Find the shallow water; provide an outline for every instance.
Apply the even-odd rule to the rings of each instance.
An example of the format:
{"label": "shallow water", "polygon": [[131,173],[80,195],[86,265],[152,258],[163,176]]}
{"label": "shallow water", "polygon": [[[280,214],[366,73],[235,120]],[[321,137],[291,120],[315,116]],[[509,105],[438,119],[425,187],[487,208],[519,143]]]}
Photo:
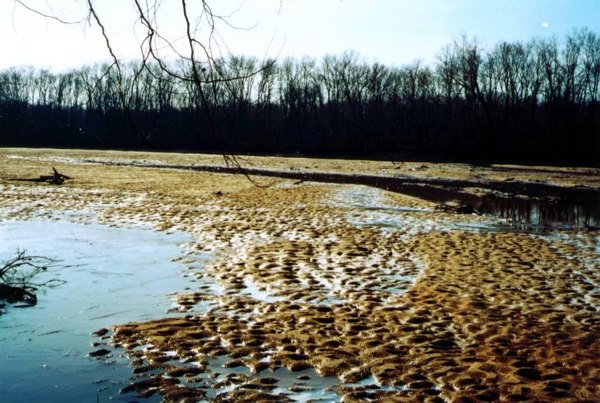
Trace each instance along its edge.
{"label": "shallow water", "polygon": [[434,217],[435,210],[423,208],[409,208],[391,205],[389,200],[385,198],[383,191],[379,189],[365,186],[346,186],[335,192],[331,203],[336,206],[348,209],[348,221],[357,226],[373,226],[385,231],[399,232],[401,239],[408,240],[419,233],[434,231],[454,231],[458,230],[472,232],[480,232],[514,230],[508,222],[501,218],[491,216],[461,215],[462,220],[454,220],[450,215],[446,220],[441,212]]}
{"label": "shallow water", "polygon": [[572,203],[566,201],[522,198],[497,198],[488,200],[481,206],[484,213],[508,219],[512,226],[519,229],[538,231],[545,231],[555,229],[587,228],[600,226],[600,200],[591,200]]}
{"label": "shallow water", "polygon": [[[471,232],[502,231],[513,231],[537,233],[546,233],[558,230],[578,230],[600,226],[600,202],[573,203],[551,200],[520,198],[490,198],[481,207],[484,215],[460,215],[471,219],[456,220],[444,219],[442,215],[433,219],[429,218],[434,209],[409,208],[391,205],[380,189],[363,186],[353,185],[343,187],[333,195],[332,204],[350,209],[349,221],[356,225],[372,225],[385,229],[408,231],[411,236],[416,232],[461,230]],[[445,199],[434,199],[439,202]]]}
{"label": "shallow water", "polygon": [[[284,368],[280,368],[275,371],[265,371],[260,374],[260,377],[273,377],[278,379],[277,385],[272,391],[273,394],[284,394],[292,400],[301,402],[310,400],[315,401],[322,399],[329,402],[339,401],[339,397],[335,392],[336,387],[340,381],[335,377],[320,377],[313,368],[292,372]],[[230,358],[226,356],[220,356],[209,361],[209,368],[213,368],[204,377],[209,385],[222,382],[226,379],[234,374],[251,377],[257,377],[244,367],[224,368],[222,367]],[[207,398],[212,399],[216,396],[234,388],[234,384],[215,388],[208,391]],[[290,392],[294,388],[300,388],[305,390],[301,391]]]}
{"label": "shallow water", "polygon": [[102,402],[110,399],[126,401],[132,398],[118,394],[119,389],[126,385],[131,374],[128,360],[117,356],[104,360],[97,360],[86,356],[90,352],[104,347],[91,345],[97,338],[90,334],[98,329],[120,323],[152,319],[167,316],[166,311],[174,305],[167,295],[194,285],[181,275],[182,265],[170,261],[182,253],[181,245],[189,240],[185,234],[167,234],[139,228],[117,228],[94,224],[85,225],[62,221],[37,220],[0,222],[0,262],[14,256],[17,249],[25,249],[31,255],[40,255],[60,260],[60,264],[34,280],[41,282],[51,278],[67,281],[57,287],[39,289],[37,306],[28,308],[6,307],[0,318],[0,401],[28,401],[63,402],[67,399],[79,402]]}
{"label": "shallow water", "polygon": [[[490,217],[503,219],[512,229],[537,232],[543,232],[556,229],[564,230],[569,229],[596,228],[600,227],[600,199],[596,196],[560,196],[566,200],[556,197],[529,197],[522,195],[510,195],[498,192],[491,193],[487,196],[481,196],[449,187],[437,186],[424,186],[416,185],[402,187],[399,192],[436,203],[444,203],[450,201],[457,201],[473,207],[477,211]],[[425,209],[415,209],[392,206],[385,206],[385,199],[378,188],[356,185],[350,185],[343,188],[334,199],[339,202],[340,196],[347,197],[348,204],[364,209],[403,212],[410,212],[429,211]]]}

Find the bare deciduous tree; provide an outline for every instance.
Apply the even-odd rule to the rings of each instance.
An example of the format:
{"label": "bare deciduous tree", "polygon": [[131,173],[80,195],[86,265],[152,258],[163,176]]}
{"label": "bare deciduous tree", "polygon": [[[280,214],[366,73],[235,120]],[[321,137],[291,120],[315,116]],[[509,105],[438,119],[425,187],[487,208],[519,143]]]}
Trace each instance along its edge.
{"label": "bare deciduous tree", "polygon": [[[156,1],[130,0],[141,32],[140,59],[132,63],[119,57],[104,65],[86,66],[76,71],[57,74],[35,69],[10,69],[0,73],[0,129],[9,134],[0,139],[3,145],[100,147],[174,149],[223,151],[227,162],[237,164],[232,152],[375,153],[407,150],[430,151],[455,157],[535,158],[578,161],[582,156],[593,162],[600,144],[600,36],[583,28],[562,39],[501,43],[487,51],[477,42],[463,37],[443,49],[434,67],[417,62],[399,67],[369,65],[354,52],[314,59],[259,60],[253,57],[226,55],[218,43],[210,44],[218,29],[199,32],[222,19],[198,20],[199,12],[209,14],[204,2],[176,3],[183,35],[179,41],[157,30],[162,4]],[[99,26],[88,8],[88,22]],[[96,16],[102,24],[103,10],[96,8]],[[126,127],[131,119],[137,130]],[[107,23],[104,34],[112,33]]]}
{"label": "bare deciduous tree", "polygon": [[[85,14],[71,22],[54,12],[51,0],[46,1],[44,6],[30,4],[24,0],[14,0],[15,4],[43,17],[65,24],[85,24],[98,27],[111,59],[97,83],[104,81],[113,89],[119,106],[124,109],[131,125],[137,133],[139,144],[151,141],[153,132],[143,132],[131,113],[133,103],[137,101],[140,83],[149,76],[156,78],[156,68],[177,81],[188,83],[195,88],[196,105],[207,118],[207,127],[199,128],[197,135],[209,135],[221,146],[225,160],[237,167],[245,174],[236,156],[228,150],[228,146],[223,140],[222,128],[216,127],[208,101],[210,91],[216,94],[218,84],[224,84],[228,91],[242,90],[241,96],[248,98],[248,92],[254,78],[273,64],[274,60],[262,63],[233,57],[228,59],[224,57],[227,53],[227,44],[223,42],[220,32],[222,28],[241,29],[252,29],[233,25],[230,19],[239,10],[234,10],[228,14],[220,14],[214,11],[213,2],[205,0],[180,0],[176,9],[173,2],[166,3],[160,0],[131,0],[123,7],[132,6],[132,27],[138,35],[140,64],[132,65],[134,72],[126,80],[125,65],[117,50],[109,25],[110,17],[103,14],[101,3],[93,0],[85,0],[85,8],[80,11]],[[179,17],[180,24],[174,27],[172,23],[166,28],[167,11]],[[47,93],[45,86],[37,86],[40,90],[39,96],[42,103]],[[232,64],[226,69],[223,65],[224,59]]]}

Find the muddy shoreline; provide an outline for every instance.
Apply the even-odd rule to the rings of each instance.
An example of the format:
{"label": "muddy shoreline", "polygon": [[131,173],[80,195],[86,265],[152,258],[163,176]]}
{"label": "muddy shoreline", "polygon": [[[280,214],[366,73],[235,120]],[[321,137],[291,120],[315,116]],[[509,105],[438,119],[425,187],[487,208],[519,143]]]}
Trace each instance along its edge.
{"label": "muddy shoreline", "polygon": [[[178,298],[180,317],[114,325],[110,334],[116,350],[125,352],[132,363],[133,379],[126,391],[143,396],[158,395],[169,401],[204,399],[218,401],[294,400],[300,396],[349,401],[381,400],[402,401],[538,400],[597,401],[600,394],[600,319],[598,236],[594,231],[555,230],[542,235],[510,229],[496,218],[435,210],[437,203],[360,185],[318,183],[313,180],[274,178],[270,188],[257,188],[240,175],[182,170],[173,167],[190,165],[189,156],[10,149],[0,154],[0,220],[89,211],[94,219],[109,225],[124,226],[142,222],[162,231],[177,230],[192,235],[187,273],[195,278],[198,288],[182,291]],[[281,172],[287,163],[296,171],[319,170],[346,175],[358,166],[367,177],[409,170],[419,180],[449,172],[447,179],[474,183],[472,167],[408,165],[400,169],[376,163],[263,160],[260,169]],[[75,180],[60,186],[14,182],[15,178],[34,177],[46,171],[51,163]],[[567,188],[580,185],[598,189],[595,178],[576,174],[577,170],[564,169],[554,177],[552,185]],[[517,181],[547,180],[551,169],[541,168],[541,172],[524,173]],[[477,171],[484,181],[503,182],[496,171]],[[212,259],[200,265],[193,256],[197,253],[211,253]],[[336,380],[335,386],[324,386],[320,376]],[[90,164],[91,160],[118,162],[123,165]],[[169,165],[171,169],[158,169],[139,165]]]}
{"label": "muddy shoreline", "polygon": [[[379,174],[336,172],[326,172],[292,169],[269,169],[246,166],[244,160],[241,166],[206,164],[180,164],[158,163],[146,160],[120,161],[108,159],[84,158],[74,158],[69,160],[78,163],[123,167],[178,170],[224,174],[241,175],[250,177],[273,178],[295,180],[297,185],[303,182],[360,185],[376,187],[384,190],[416,197],[436,203],[443,208],[448,201],[459,205],[453,210],[464,213],[490,214],[509,219],[522,229],[544,230],[554,226],[594,229],[600,228],[600,186],[549,183],[540,179],[528,180],[518,180],[507,176],[500,180],[488,178],[466,179],[446,177],[422,177],[399,174]],[[594,176],[594,170],[584,170],[571,174],[574,176]],[[501,167],[500,171],[510,172],[527,168]],[[542,169],[537,170],[532,168],[531,172],[542,174],[549,172]],[[32,179],[15,179],[27,181]]]}

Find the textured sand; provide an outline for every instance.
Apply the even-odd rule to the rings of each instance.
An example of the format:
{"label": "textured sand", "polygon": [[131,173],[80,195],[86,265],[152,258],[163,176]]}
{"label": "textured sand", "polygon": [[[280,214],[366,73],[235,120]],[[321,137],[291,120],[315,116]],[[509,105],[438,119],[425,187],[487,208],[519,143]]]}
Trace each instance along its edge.
{"label": "textured sand", "polygon": [[[534,400],[597,401],[600,397],[600,315],[600,268],[596,233],[559,233],[543,236],[505,231],[495,232],[465,229],[457,224],[486,224],[486,218],[434,212],[432,203],[366,188],[275,180],[269,189],[256,188],[241,176],[194,173],[173,170],[85,165],[67,158],[133,159],[193,163],[194,156],[184,155],[8,150],[0,150],[0,219],[61,216],[68,211],[75,220],[97,220],[113,225],[148,223],[161,230],[179,230],[191,233],[194,239],[185,262],[199,286],[178,295],[181,317],[115,326],[112,341],[129,352],[138,377],[128,390],[144,395],[160,392],[167,400],[211,398],[210,390],[225,390],[214,400],[233,401],[292,398],[303,387],[300,381],[293,391],[275,389],[280,381],[273,371],[282,367],[294,372],[313,367],[321,376],[338,376],[343,383],[336,392],[350,402],[377,399],[389,401]],[[529,180],[547,180],[550,171],[556,184],[597,186],[590,169],[502,167],[483,168],[480,175],[522,175]],[[267,159],[252,160],[269,167],[302,166],[350,171],[353,165],[369,172],[396,168],[389,163]],[[76,180],[59,187],[10,180],[47,174],[52,165]],[[473,167],[411,163],[398,168],[467,177]],[[239,375],[211,380],[213,358],[221,356],[223,368],[246,368],[256,375]],[[356,194],[383,205],[406,208],[391,212],[357,208],[347,201]],[[389,228],[377,221],[379,214],[390,214],[405,226]],[[219,156],[202,157],[219,164]],[[211,256],[206,266],[199,256]],[[76,214],[85,209],[94,214]]]}

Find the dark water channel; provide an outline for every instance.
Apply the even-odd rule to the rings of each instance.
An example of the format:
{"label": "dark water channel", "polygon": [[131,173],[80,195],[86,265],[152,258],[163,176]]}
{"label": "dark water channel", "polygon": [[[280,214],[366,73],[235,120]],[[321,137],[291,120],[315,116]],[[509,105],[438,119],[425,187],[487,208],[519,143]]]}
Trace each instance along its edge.
{"label": "dark water channel", "polygon": [[569,202],[558,200],[553,200],[518,198],[495,198],[487,200],[482,206],[481,212],[508,219],[513,227],[524,229],[540,230],[555,229],[600,229],[600,201],[589,201]]}
{"label": "dark water channel", "polygon": [[513,195],[495,192],[480,194],[470,193],[458,188],[417,184],[419,185],[405,185],[397,191],[441,204],[451,201],[457,202],[471,212],[503,218],[514,229],[530,231],[542,231],[558,229],[600,229],[600,195],[592,192],[581,192],[571,195],[567,193],[560,195],[537,196]]}
{"label": "dark water channel", "polygon": [[61,260],[63,266],[52,267],[39,281],[56,278],[67,282],[56,287],[38,290],[38,306],[27,308],[6,307],[0,317],[0,402],[102,402],[110,400],[127,401],[133,397],[119,394],[119,390],[128,383],[131,373],[128,360],[114,355],[105,361],[88,358],[88,353],[103,347],[90,345],[100,340],[90,334],[98,329],[120,323],[152,319],[167,316],[166,311],[174,305],[167,295],[191,286],[190,281],[177,273],[185,268],[170,260],[182,254],[181,244],[188,241],[188,236],[181,234],[167,234],[139,228],[113,228],[101,225],[85,225],[64,221],[51,221],[39,220],[0,222],[0,262],[12,257],[17,249],[26,249],[29,255],[41,255]]}

